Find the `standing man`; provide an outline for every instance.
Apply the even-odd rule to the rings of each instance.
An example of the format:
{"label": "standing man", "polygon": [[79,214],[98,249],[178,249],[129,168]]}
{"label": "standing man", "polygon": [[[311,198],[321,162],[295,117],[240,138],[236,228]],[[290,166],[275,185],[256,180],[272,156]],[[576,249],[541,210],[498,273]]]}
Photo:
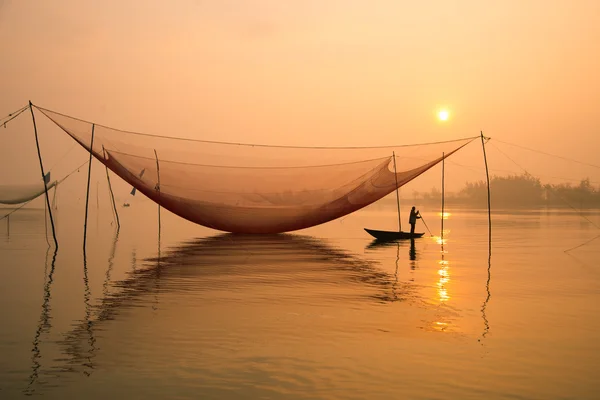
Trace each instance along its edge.
{"label": "standing man", "polygon": [[409,219],[409,223],[411,226],[411,235],[414,235],[415,227],[417,219],[421,219],[421,217],[419,211],[415,209],[415,206],[413,206],[410,213]]}

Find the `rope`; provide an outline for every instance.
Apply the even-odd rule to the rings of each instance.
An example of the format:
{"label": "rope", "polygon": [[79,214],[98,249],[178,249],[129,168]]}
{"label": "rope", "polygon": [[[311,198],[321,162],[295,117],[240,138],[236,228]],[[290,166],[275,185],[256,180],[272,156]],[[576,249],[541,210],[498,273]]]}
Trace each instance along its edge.
{"label": "rope", "polygon": [[589,166],[600,169],[600,166],[593,164],[580,161],[572,159],[562,156],[556,155],[549,153],[533,149],[523,146],[503,141],[496,139],[496,141],[501,143],[520,148],[530,151],[553,157],[584,165]]}
{"label": "rope", "polygon": [[[535,175],[542,178],[547,178],[556,179],[564,181],[575,182],[581,182],[581,179],[568,178],[564,177],[557,176],[543,175]],[[479,172],[478,168],[474,166],[466,165],[450,161],[447,161],[449,164],[470,170],[470,171]],[[490,168],[489,171],[492,172],[496,172],[509,173],[513,174],[516,172],[513,170]],[[590,179],[590,183],[595,184],[600,184],[600,181],[591,181]]]}
{"label": "rope", "polygon": [[598,235],[581,244],[566,250],[563,252],[567,253],[571,251],[584,246],[599,238],[600,238],[600,235]]}
{"label": "rope", "polygon": [[[581,211],[581,210],[573,206],[568,202],[561,196],[549,187],[548,187],[553,193],[553,194],[571,208],[578,213],[578,215],[584,219],[597,229],[600,229],[600,227],[597,225],[592,221],[585,216]],[[492,146],[509,160],[519,167],[520,168],[528,175],[529,175],[533,177],[533,175],[531,174],[524,168],[503,152],[495,146],[492,143]]]}
{"label": "rope", "polygon": [[205,140],[179,137],[164,136],[116,129],[111,127],[95,123],[74,117],[34,105],[38,109],[51,119],[45,112],[48,112],[68,118],[82,122],[95,125],[103,128],[127,134],[164,139],[213,144],[229,145],[255,147],[278,148],[305,149],[328,150],[338,149],[342,150],[357,149],[379,149],[405,147],[409,147],[457,142],[467,140],[472,141],[480,136],[460,138],[446,141],[442,141],[414,144],[389,145],[377,146],[342,146],[338,147],[334,146],[296,146],[274,145],[251,143],[243,143]]}
{"label": "rope", "polygon": [[63,161],[66,157],[77,145],[76,141],[71,147],[64,155],[60,157],[58,161],[50,167],[48,171],[52,171],[59,163]]}
{"label": "rope", "polygon": [[[181,161],[165,160],[163,158],[163,163],[182,165],[187,165],[201,167],[205,167],[225,169],[227,168],[232,169],[296,169],[317,168],[321,168],[350,165],[363,163],[367,163],[375,161],[382,161],[390,158],[389,156],[371,159],[347,162],[343,163],[331,164],[307,165],[305,166],[232,166],[224,165],[202,164]],[[155,158],[137,155],[114,150],[107,150],[107,153],[119,154],[139,159],[155,161]]]}
{"label": "rope", "polygon": [[[26,106],[12,113],[8,114],[8,116],[4,117],[1,119],[0,120],[0,124],[5,126],[4,127],[6,128],[6,124],[16,118],[22,113],[28,109],[28,106]],[[6,119],[8,120],[4,121],[2,120]]]}

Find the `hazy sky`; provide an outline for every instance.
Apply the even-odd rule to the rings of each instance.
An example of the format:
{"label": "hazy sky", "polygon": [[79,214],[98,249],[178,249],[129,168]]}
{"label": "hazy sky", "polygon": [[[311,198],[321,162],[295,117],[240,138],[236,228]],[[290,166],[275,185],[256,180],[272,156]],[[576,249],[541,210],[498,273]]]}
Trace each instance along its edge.
{"label": "hazy sky", "polygon": [[[31,100],[36,104],[89,120],[124,129],[171,135],[235,141],[307,145],[366,145],[422,142],[477,135],[482,128],[488,136],[596,164],[600,147],[600,0],[411,1],[386,0],[372,1],[224,1],[162,1],[0,0],[0,114],[4,115]],[[434,114],[443,105],[451,111],[450,121],[440,123]],[[579,178],[576,172],[563,174]]]}

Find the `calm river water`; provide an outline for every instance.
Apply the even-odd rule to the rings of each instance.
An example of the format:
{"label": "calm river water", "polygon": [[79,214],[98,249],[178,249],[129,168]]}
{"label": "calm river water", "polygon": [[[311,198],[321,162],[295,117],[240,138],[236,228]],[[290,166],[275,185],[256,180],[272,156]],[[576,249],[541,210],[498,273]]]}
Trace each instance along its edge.
{"label": "calm river water", "polygon": [[[494,211],[492,249],[489,259],[487,213],[453,208],[445,222],[444,245],[437,236],[377,247],[362,228],[397,229],[395,208],[373,207],[325,225],[290,234],[269,236],[240,236],[224,234],[193,225],[163,211],[159,248],[156,206],[146,201],[118,210],[122,226],[117,236],[110,210],[92,208],[89,218],[86,259],[82,250],[84,213],[81,205],[54,210],[60,247],[56,254],[46,244],[43,209],[25,209],[0,222],[0,399],[37,395],[59,399],[153,398],[252,399],[588,399],[600,398],[600,238],[569,252],[564,251],[596,237],[600,231],[576,213],[562,210]],[[440,215],[421,207],[426,224],[439,237]],[[600,226],[600,212],[588,212],[585,217]]]}

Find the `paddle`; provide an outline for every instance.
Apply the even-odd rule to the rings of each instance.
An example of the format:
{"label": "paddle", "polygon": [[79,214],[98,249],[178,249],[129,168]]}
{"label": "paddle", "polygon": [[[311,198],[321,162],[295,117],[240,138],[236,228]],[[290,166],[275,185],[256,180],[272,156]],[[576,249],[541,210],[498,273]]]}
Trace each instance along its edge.
{"label": "paddle", "polygon": [[425,225],[430,234],[430,236],[434,236],[431,233],[431,232],[428,227],[422,215],[419,213],[420,216],[422,221]]}

